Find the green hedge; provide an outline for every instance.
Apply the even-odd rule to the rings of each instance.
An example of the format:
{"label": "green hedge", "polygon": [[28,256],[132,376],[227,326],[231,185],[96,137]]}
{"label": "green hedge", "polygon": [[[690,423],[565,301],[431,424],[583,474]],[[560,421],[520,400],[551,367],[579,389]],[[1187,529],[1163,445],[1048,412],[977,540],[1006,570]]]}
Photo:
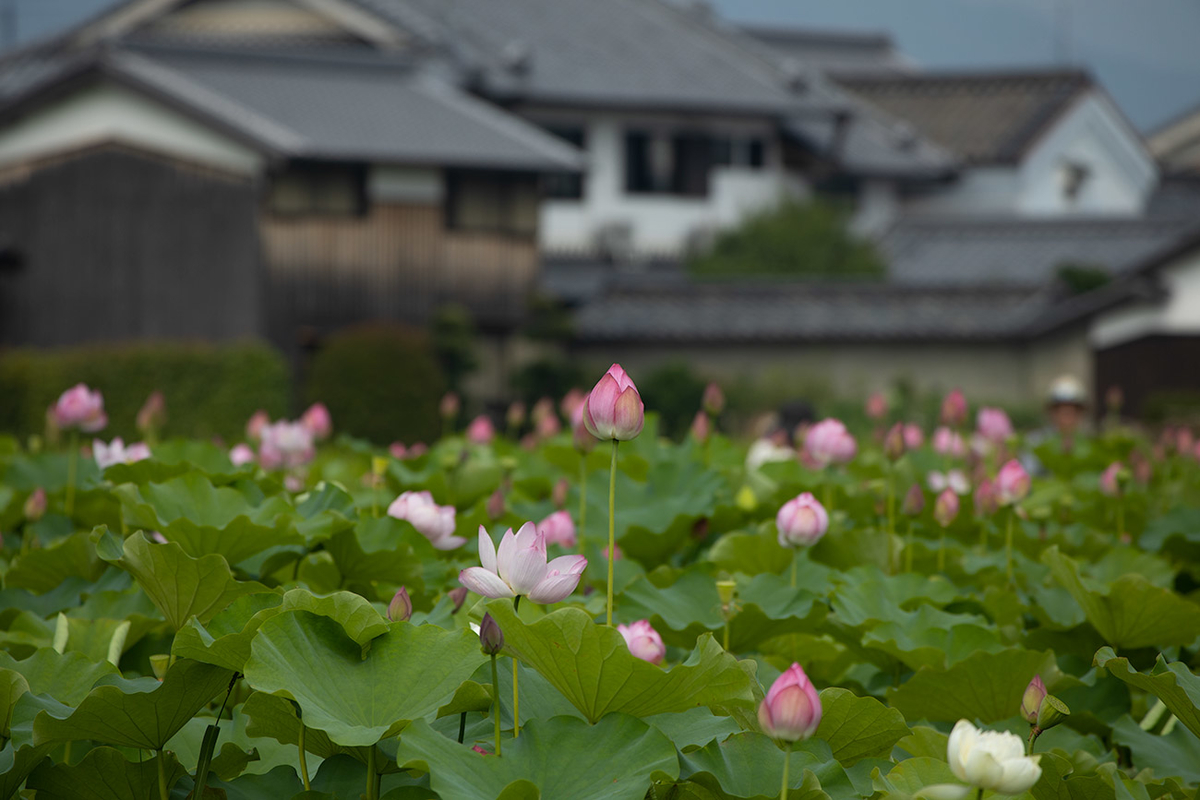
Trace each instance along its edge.
{"label": "green hedge", "polygon": [[310,364],[307,386],[308,402],[324,402],[331,414],[335,430],[383,444],[398,440],[406,443],[435,441],[442,429],[437,404],[446,390],[446,380],[435,356],[429,337],[421,331],[397,325],[373,324],[339,332],[327,339]]}
{"label": "green hedge", "polygon": [[289,412],[291,392],[289,367],[279,353],[265,344],[250,342],[216,345],[200,343],[157,342],[109,344],[60,349],[13,349],[0,352],[0,431],[23,436],[44,431],[46,409],[68,388],[81,382],[103,393],[110,425],[98,435],[106,439],[121,435],[128,440],[140,438],[135,423],[137,411],[154,390],[164,393],[168,417],[163,433],[167,436],[240,438],[248,416],[261,407],[275,418]]}

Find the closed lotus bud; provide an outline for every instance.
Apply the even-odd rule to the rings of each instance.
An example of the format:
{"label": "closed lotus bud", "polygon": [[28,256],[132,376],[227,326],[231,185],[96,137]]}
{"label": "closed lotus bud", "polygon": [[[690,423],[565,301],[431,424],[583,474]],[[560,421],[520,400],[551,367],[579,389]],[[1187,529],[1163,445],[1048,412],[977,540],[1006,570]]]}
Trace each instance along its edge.
{"label": "closed lotus bud", "polygon": [[452,614],[456,614],[462,607],[468,594],[468,589],[465,587],[458,587],[446,593],[454,605]]}
{"label": "closed lotus bud", "polygon": [[170,662],[171,656],[168,654],[155,654],[148,656],[154,677],[161,682],[166,676]]}
{"label": "closed lotus bud", "polygon": [[408,450],[403,442],[396,441],[389,445],[388,451],[390,456],[398,460],[404,460],[408,455]]}
{"label": "closed lotus bud", "polygon": [[84,384],[80,383],[63,393],[52,408],[53,419],[58,430],[78,429],[86,433],[94,433],[104,428],[107,424],[108,419],[104,409],[103,397],[99,390],[92,391]]}
{"label": "closed lotus bud", "polygon": [[713,417],[719,416],[723,412],[726,403],[724,394],[720,386],[714,382],[710,382],[704,389],[702,401],[702,409],[709,415]]}
{"label": "closed lotus bud", "polygon": [[720,580],[716,582],[717,591],[722,606],[727,607],[732,603],[736,589],[736,582],[731,580]]}
{"label": "closed lotus bud", "polygon": [[581,408],[586,395],[579,388],[572,388],[561,399],[559,407],[564,419],[573,420]]}
{"label": "closed lotus bud", "polygon": [[857,451],[856,442],[843,423],[839,420],[830,418],[823,420],[809,428],[804,437],[804,451],[812,463],[822,468],[834,463],[843,464],[853,459]]}
{"label": "closed lotus bud", "polygon": [[904,498],[902,506],[902,513],[908,516],[914,517],[920,515],[925,506],[925,496],[921,487],[918,483],[914,483],[907,492]]}
{"label": "closed lotus bud", "polygon": [[391,622],[402,621],[406,621],[411,618],[413,610],[411,600],[407,592],[406,587],[402,586],[395,594],[388,607],[387,612],[387,617]]}
{"label": "closed lotus bud", "polygon": [[936,499],[933,514],[935,521],[944,528],[949,526],[955,519],[959,512],[959,497],[952,489],[946,488]]}
{"label": "closed lotus bud", "polygon": [[439,412],[443,419],[451,420],[457,417],[461,408],[461,402],[457,394],[453,392],[447,392],[442,398],[439,404]]}
{"label": "closed lotus bud", "polygon": [[698,442],[702,443],[708,440],[711,430],[711,426],[710,417],[701,410],[695,416],[692,423],[690,431],[693,438]]}
{"label": "closed lotus bud", "polygon": [[780,546],[788,547],[808,546],[816,543],[827,531],[829,524],[829,518],[827,512],[811,493],[804,493],[784,504],[777,513],[776,521]]}
{"label": "closed lotus bud", "polygon": [[501,489],[497,489],[489,498],[486,504],[486,512],[491,520],[497,520],[503,516],[505,511],[505,498],[504,493]]}
{"label": "closed lotus bud", "polygon": [[569,513],[563,509],[551,514],[537,524],[536,528],[539,533],[543,535],[546,544],[556,544],[566,547],[574,547],[577,543],[576,527]]}
{"label": "closed lotus bud", "polygon": [[661,664],[665,657],[666,650],[662,638],[647,620],[640,620],[628,625],[618,625],[618,631],[625,640],[630,651],[635,657],[652,664]]}
{"label": "closed lotus bud", "polygon": [[479,626],[479,634],[482,652],[487,655],[496,655],[504,647],[504,638],[497,622],[486,612]]}
{"label": "closed lotus bud", "polygon": [[915,423],[904,424],[903,435],[905,445],[908,450],[915,450],[921,447],[924,443],[924,435],[922,429]]}
{"label": "closed lotus bud", "polygon": [[258,441],[261,437],[263,432],[271,423],[270,418],[266,412],[260,409],[253,414],[247,422],[245,430],[246,438],[251,441]]}
{"label": "closed lotus bud", "polygon": [[894,462],[900,459],[906,453],[906,445],[904,433],[904,427],[902,423],[896,423],[889,430],[885,437],[883,446],[884,454],[889,460]]}
{"label": "closed lotus bud", "polygon": [[47,507],[47,496],[44,488],[39,487],[32,493],[28,497],[24,505],[24,514],[27,521],[31,522],[35,522],[42,518],[46,511]]}
{"label": "closed lotus bud", "polygon": [[954,389],[944,397],[940,417],[942,425],[953,427],[961,427],[966,420],[968,412],[967,402],[962,391],[958,389]]}
{"label": "closed lotus bud", "polygon": [[309,407],[301,417],[301,423],[311,434],[314,439],[320,441],[328,439],[332,432],[332,422],[330,413],[323,403],[318,402]]}
{"label": "closed lotus bud", "polygon": [[143,435],[150,435],[162,427],[166,419],[166,413],[165,398],[161,391],[156,391],[151,393],[139,411],[136,418],[136,426]]}
{"label": "closed lotus bud", "polygon": [[466,435],[469,441],[476,444],[488,444],[495,438],[495,429],[490,419],[485,415],[478,416],[469,424]]}
{"label": "closed lotus bud", "polygon": [[1124,468],[1121,462],[1113,462],[1104,471],[1101,475],[1099,481],[1100,491],[1106,495],[1114,497],[1121,494],[1123,482],[1121,479]]}
{"label": "closed lotus bud", "polygon": [[1006,413],[1002,409],[985,407],[980,409],[977,416],[977,431],[984,439],[994,444],[1002,444],[1013,435],[1013,427]]}
{"label": "closed lotus bud", "polygon": [[1036,721],[1036,727],[1043,732],[1061,723],[1070,715],[1070,711],[1066,704],[1053,695],[1047,695],[1040,705]]}
{"label": "closed lotus bud", "polygon": [[866,414],[870,419],[878,421],[886,417],[888,410],[888,402],[886,396],[881,392],[874,392],[868,398],[866,402],[865,409]]}
{"label": "closed lotus bud", "polygon": [[542,397],[533,406],[530,417],[535,427],[540,425],[546,420],[552,418],[557,419],[554,408],[554,402],[548,397]]}
{"label": "closed lotus bud", "polygon": [[634,383],[619,364],[614,363],[594,387],[585,400],[583,406],[583,422],[589,433],[599,440],[631,440],[640,434],[644,425],[645,410],[643,402]]}
{"label": "closed lotus bud", "polygon": [[565,506],[568,498],[569,488],[569,484],[565,478],[560,478],[555,484],[552,491],[551,499],[556,508],[561,509]]}
{"label": "closed lotus bud", "polygon": [[519,428],[524,424],[526,417],[526,407],[524,403],[520,401],[516,401],[509,405],[506,416],[506,422],[509,428],[514,430]]}
{"label": "closed lotus bud", "polygon": [[758,711],[758,718],[764,732],[772,738],[792,742],[810,738],[816,731],[822,718],[822,708],[819,696],[799,664],[794,663],[772,685]]}
{"label": "closed lotus bud", "polygon": [[1024,693],[1021,704],[1021,716],[1032,724],[1037,723],[1038,712],[1048,692],[1039,674],[1035,675],[1028,685]]}
{"label": "closed lotus bud", "polygon": [[979,484],[974,495],[974,507],[977,516],[991,516],[999,509],[1000,501],[995,485],[990,479],[984,478]]}
{"label": "closed lotus bud", "polygon": [[995,482],[997,492],[1001,505],[1011,505],[1025,498],[1030,490],[1031,478],[1018,460],[1012,459],[1001,467]]}
{"label": "closed lotus bud", "polygon": [[941,426],[934,433],[932,444],[934,450],[937,454],[960,458],[966,454],[966,446],[961,434],[945,426]]}

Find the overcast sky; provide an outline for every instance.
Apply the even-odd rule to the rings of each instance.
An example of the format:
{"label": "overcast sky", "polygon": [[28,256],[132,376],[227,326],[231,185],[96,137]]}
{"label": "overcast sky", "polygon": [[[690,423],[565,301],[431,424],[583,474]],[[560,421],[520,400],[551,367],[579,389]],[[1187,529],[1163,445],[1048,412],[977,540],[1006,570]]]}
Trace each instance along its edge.
{"label": "overcast sky", "polygon": [[[1088,66],[1137,125],[1146,130],[1200,103],[1200,0],[712,0],[725,16],[740,20],[822,28],[890,33],[909,57],[928,67],[978,68],[1006,66],[1044,66],[1053,64],[1065,41],[1071,64]],[[115,0],[15,0],[20,41],[51,33],[112,4]]]}

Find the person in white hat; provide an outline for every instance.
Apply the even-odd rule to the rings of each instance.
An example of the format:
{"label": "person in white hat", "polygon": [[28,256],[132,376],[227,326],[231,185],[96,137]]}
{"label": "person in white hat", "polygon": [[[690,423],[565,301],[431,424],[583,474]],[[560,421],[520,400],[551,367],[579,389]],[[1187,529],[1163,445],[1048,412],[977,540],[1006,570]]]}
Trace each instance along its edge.
{"label": "person in white hat", "polygon": [[1047,411],[1051,422],[1060,437],[1064,451],[1069,451],[1073,444],[1075,436],[1084,421],[1087,404],[1087,394],[1081,382],[1072,375],[1061,375],[1052,382],[1047,395]]}

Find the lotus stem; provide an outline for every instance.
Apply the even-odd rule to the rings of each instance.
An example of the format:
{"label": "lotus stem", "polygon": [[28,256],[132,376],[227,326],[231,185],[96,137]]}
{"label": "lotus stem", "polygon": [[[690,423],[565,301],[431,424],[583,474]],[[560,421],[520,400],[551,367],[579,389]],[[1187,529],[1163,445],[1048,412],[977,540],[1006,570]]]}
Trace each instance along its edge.
{"label": "lotus stem", "polygon": [[1125,533],[1124,495],[1119,493],[1116,503],[1117,531],[1119,537]]}
{"label": "lotus stem", "polygon": [[[514,655],[512,659],[513,675],[513,724],[514,738],[518,737],[520,732],[519,723],[519,717],[518,662]],[[514,611],[519,610],[520,594],[514,597]]]}
{"label": "lotus stem", "polygon": [[460,721],[458,739],[458,744],[463,744],[465,739],[465,730],[467,718],[467,712],[462,712],[460,715]]}
{"label": "lotus stem", "polygon": [[730,638],[731,618],[727,616],[724,627],[723,644],[724,649],[728,652],[730,647]]}
{"label": "lotus stem", "polygon": [[170,800],[169,796],[170,794],[167,784],[167,779],[163,752],[160,748],[157,752],[157,775],[160,800]]}
{"label": "lotus stem", "polygon": [[887,561],[889,574],[895,572],[893,560],[895,555],[892,540],[895,534],[895,497],[893,471],[889,466],[888,472],[886,506],[888,540],[887,541]]}
{"label": "lotus stem", "polygon": [[945,552],[944,548],[945,544],[945,527],[943,527],[940,534],[937,555],[937,570],[940,573],[945,571]]}
{"label": "lotus stem", "polygon": [[587,555],[585,543],[586,523],[587,470],[587,458],[586,453],[581,454],[580,471],[580,496],[579,515],[578,542],[580,553],[585,556]]}
{"label": "lotus stem", "polygon": [[911,519],[908,524],[907,535],[907,541],[905,549],[905,572],[913,572],[913,561],[914,557],[913,550],[914,545],[913,534],[913,524]]}
{"label": "lotus stem", "polygon": [[1027,744],[1027,751],[1026,755],[1032,755],[1035,742],[1041,731],[1037,727],[1035,724],[1031,728]]}
{"label": "lotus stem", "polygon": [[780,800],[788,800],[789,786],[790,755],[792,746],[792,742],[787,742],[785,746],[785,757],[782,774],[782,783],[781,787]]}
{"label": "lotus stem", "polygon": [[492,679],[494,690],[494,736],[495,752],[498,757],[501,755],[501,726],[500,711],[498,691],[499,686],[498,681],[497,658],[494,653],[491,657],[491,663]]}
{"label": "lotus stem", "polygon": [[1015,510],[1010,509],[1006,521],[1005,545],[1006,557],[1006,571],[1007,579],[1010,584],[1014,582],[1014,576],[1012,559],[1013,543],[1013,521],[1015,514]]}
{"label": "lotus stem", "polygon": [[606,624],[611,627],[613,616],[613,594],[615,547],[615,490],[617,466],[617,459],[619,440],[613,438],[610,471],[609,510],[609,525],[607,571],[607,603]]}
{"label": "lotus stem", "polygon": [[367,800],[378,800],[376,780],[377,773],[376,762],[376,745],[372,744],[368,750],[367,763],[367,790],[366,794]]}
{"label": "lotus stem", "polygon": [[79,435],[78,430],[72,430],[69,441],[68,464],[68,473],[64,507],[66,516],[70,517],[73,512],[77,473],[77,466],[79,450]]}
{"label": "lotus stem", "polygon": [[301,720],[301,723],[298,738],[298,749],[300,773],[305,791],[311,791],[311,787],[309,777],[309,773],[307,768],[305,742],[305,734],[306,728]]}
{"label": "lotus stem", "polygon": [[798,565],[798,550],[793,553],[790,576],[790,587],[794,589],[797,585]]}

